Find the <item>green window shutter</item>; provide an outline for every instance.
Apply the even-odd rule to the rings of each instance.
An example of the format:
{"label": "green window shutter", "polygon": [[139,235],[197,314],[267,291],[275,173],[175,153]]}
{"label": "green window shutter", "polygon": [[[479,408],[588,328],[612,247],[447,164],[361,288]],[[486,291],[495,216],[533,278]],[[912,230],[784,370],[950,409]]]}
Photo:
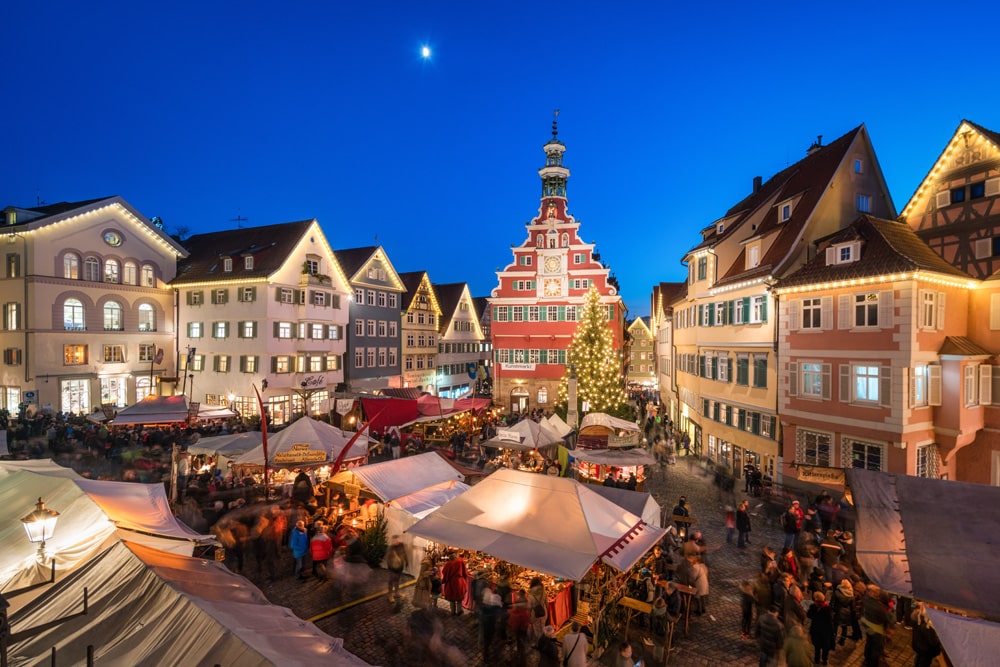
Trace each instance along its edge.
{"label": "green window shutter", "polygon": [[248,297],[249,295],[249,301],[254,301],[256,300],[256,296],[257,290],[256,286],[253,286],[249,288],[249,292]]}
{"label": "green window shutter", "polygon": [[186,304],[190,306],[193,302],[192,291],[190,291],[190,290],[186,292]]}
{"label": "green window shutter", "polygon": [[193,323],[189,322],[187,325],[187,335],[190,339],[192,336]]}
{"label": "green window shutter", "polygon": [[760,432],[760,420],[761,416],[760,413],[754,412],[751,416],[751,427],[750,432],[758,436]]}
{"label": "green window shutter", "polygon": [[565,321],[566,318],[565,313],[565,306],[558,306],[558,321]]}
{"label": "green window shutter", "polygon": [[716,304],[712,303],[707,305],[707,309],[708,313],[707,318],[707,322],[708,326],[714,326],[715,320],[715,305]]}
{"label": "green window shutter", "polygon": [[244,324],[246,324],[242,321],[238,321],[237,324],[237,337],[239,338],[243,338],[244,336]]}
{"label": "green window shutter", "polygon": [[704,310],[705,306],[702,304],[698,304],[698,319],[697,326],[703,326],[704,320],[705,322],[704,315]]}
{"label": "green window shutter", "polygon": [[750,323],[750,298],[745,296],[742,300],[742,304],[743,316],[742,320],[744,324]]}
{"label": "green window shutter", "polygon": [[767,296],[765,295],[762,302],[761,311],[761,322],[767,322],[767,302],[768,304]]}
{"label": "green window shutter", "polygon": [[734,300],[730,300],[726,302],[726,307],[727,313],[726,320],[728,324],[733,323],[734,319]]}
{"label": "green window shutter", "polygon": [[728,356],[726,360],[727,366],[727,382],[733,382],[733,377],[732,358]]}
{"label": "green window shutter", "polygon": [[708,399],[703,399],[703,407],[702,414],[706,416],[706,417],[710,416],[710,403]]}
{"label": "green window shutter", "polygon": [[252,338],[256,338],[257,336],[258,327],[258,323],[255,321],[250,323],[251,327],[250,332],[250,337]]}
{"label": "green window shutter", "polygon": [[217,372],[219,371],[220,361],[220,356],[216,354],[213,358],[213,371]]}
{"label": "green window shutter", "polygon": [[521,307],[522,311],[522,317],[523,321],[527,322],[529,318],[529,307],[527,306],[523,306]]}
{"label": "green window shutter", "polygon": [[271,360],[271,372],[276,374],[277,370],[277,357],[272,355]]}
{"label": "green window shutter", "polygon": [[239,358],[239,370],[243,373],[247,372],[246,369],[246,363],[247,359],[246,355],[241,355]]}
{"label": "green window shutter", "polygon": [[278,338],[279,336],[279,322],[274,322],[273,325],[273,338]]}
{"label": "green window shutter", "polygon": [[282,288],[278,287],[276,288],[275,289],[275,300],[278,302],[282,301],[281,300],[281,296]]}

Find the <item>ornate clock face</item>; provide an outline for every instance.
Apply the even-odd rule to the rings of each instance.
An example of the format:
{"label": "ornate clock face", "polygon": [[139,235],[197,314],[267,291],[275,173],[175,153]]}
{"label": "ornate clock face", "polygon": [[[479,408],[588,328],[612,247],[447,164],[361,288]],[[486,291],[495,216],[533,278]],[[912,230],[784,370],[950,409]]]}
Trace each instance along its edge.
{"label": "ornate clock face", "polygon": [[561,262],[558,257],[554,256],[549,256],[544,261],[544,268],[547,273],[556,273],[559,271]]}
{"label": "ornate clock face", "polygon": [[103,234],[103,240],[109,245],[115,247],[122,245],[122,239],[121,235],[114,231],[108,231]]}
{"label": "ornate clock face", "polygon": [[559,279],[555,278],[550,278],[545,280],[544,285],[544,296],[559,296],[561,293],[561,284]]}

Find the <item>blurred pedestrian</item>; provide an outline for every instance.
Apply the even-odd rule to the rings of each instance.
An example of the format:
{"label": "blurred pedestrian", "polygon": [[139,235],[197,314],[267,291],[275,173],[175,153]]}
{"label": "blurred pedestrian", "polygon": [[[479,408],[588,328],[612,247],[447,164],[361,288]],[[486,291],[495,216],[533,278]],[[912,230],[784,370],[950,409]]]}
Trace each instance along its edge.
{"label": "blurred pedestrian", "polygon": [[306,530],[304,521],[298,520],[291,532],[289,540],[289,545],[295,562],[294,571],[295,579],[302,580],[306,578],[302,573],[305,556],[309,551],[309,538]]}
{"label": "blurred pedestrian", "polygon": [[400,535],[397,534],[392,536],[390,545],[387,550],[385,560],[388,573],[388,588],[389,602],[394,603],[398,596],[399,584],[402,572],[409,564],[407,551],[405,546],[402,542]]}

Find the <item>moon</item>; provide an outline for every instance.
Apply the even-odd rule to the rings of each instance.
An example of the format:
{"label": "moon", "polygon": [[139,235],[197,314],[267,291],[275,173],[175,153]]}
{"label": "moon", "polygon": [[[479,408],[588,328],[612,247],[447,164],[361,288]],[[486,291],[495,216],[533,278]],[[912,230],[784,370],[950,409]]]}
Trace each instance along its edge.
{"label": "moon", "polygon": [[431,55],[431,51],[430,47],[425,45],[421,47],[421,57],[425,59],[429,59]]}

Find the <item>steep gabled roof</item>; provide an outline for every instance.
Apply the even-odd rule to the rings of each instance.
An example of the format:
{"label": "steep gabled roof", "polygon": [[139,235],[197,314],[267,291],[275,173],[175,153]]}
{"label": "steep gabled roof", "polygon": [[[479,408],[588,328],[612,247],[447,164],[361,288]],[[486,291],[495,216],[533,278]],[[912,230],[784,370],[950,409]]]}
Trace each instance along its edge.
{"label": "steep gabled roof", "polygon": [[482,296],[480,297],[473,297],[473,304],[477,314],[477,318],[482,322],[484,315],[489,314],[489,297]]}
{"label": "steep gabled roof", "polygon": [[[792,250],[851,146],[866,129],[861,125],[828,144],[813,151],[800,161],[783,170],[762,184],[760,188],[728,211],[726,217],[736,219],[727,223],[723,236],[739,233],[744,237],[776,234],[757,266],[750,269],[745,268],[745,250],[741,252],[725,274],[716,282],[717,286],[737,281],[767,275],[780,267]],[[781,222],[776,214],[758,216],[759,224],[756,230],[741,230],[742,223],[764,208],[798,197],[789,219]]]}
{"label": "steep gabled roof", "polygon": [[[467,288],[467,284],[463,282],[458,283],[442,284],[434,284],[433,288],[436,294],[441,308],[442,316],[442,330],[447,330],[458,308],[459,303],[464,292]],[[479,320],[477,312],[477,322]]]}
{"label": "steep gabled roof", "polygon": [[[179,261],[177,276],[171,284],[195,283],[210,280],[244,280],[248,278],[268,277],[283,265],[306,232],[317,221],[313,220],[300,221],[200,234],[189,237],[184,243],[190,254],[186,260]],[[226,257],[233,258],[232,271],[224,273],[222,260]],[[247,255],[253,255],[253,268],[248,271],[242,259]]]}
{"label": "steep gabled roof", "polygon": [[114,198],[112,195],[111,197],[101,197],[93,199],[76,202],[62,202],[20,209],[37,213],[37,217],[32,217],[32,220],[36,220],[51,216],[57,215],[80,208],[88,206],[95,203]]}
{"label": "steep gabled roof", "polygon": [[957,142],[964,133],[963,128],[967,128],[981,135],[1000,150],[1000,134],[985,128],[971,121],[963,119],[959,124],[953,134],[911,196],[901,213],[901,217],[905,219],[912,207],[916,202],[924,189],[936,182],[932,177],[943,163],[951,146]]}
{"label": "steep gabled roof", "polygon": [[402,308],[405,311],[411,308],[420,286],[427,273],[426,271],[415,271],[413,272],[400,273],[399,277],[405,289],[401,298]]}
{"label": "steep gabled roof", "polygon": [[[963,279],[972,280],[970,276],[945,261],[920,239],[906,223],[882,219],[864,215],[846,227],[820,241],[818,254],[797,271],[781,280],[778,285],[779,291],[792,287],[838,281],[852,280],[919,271],[932,272]],[[827,264],[825,249],[829,247],[856,241],[860,242],[860,260],[839,264]]]}

